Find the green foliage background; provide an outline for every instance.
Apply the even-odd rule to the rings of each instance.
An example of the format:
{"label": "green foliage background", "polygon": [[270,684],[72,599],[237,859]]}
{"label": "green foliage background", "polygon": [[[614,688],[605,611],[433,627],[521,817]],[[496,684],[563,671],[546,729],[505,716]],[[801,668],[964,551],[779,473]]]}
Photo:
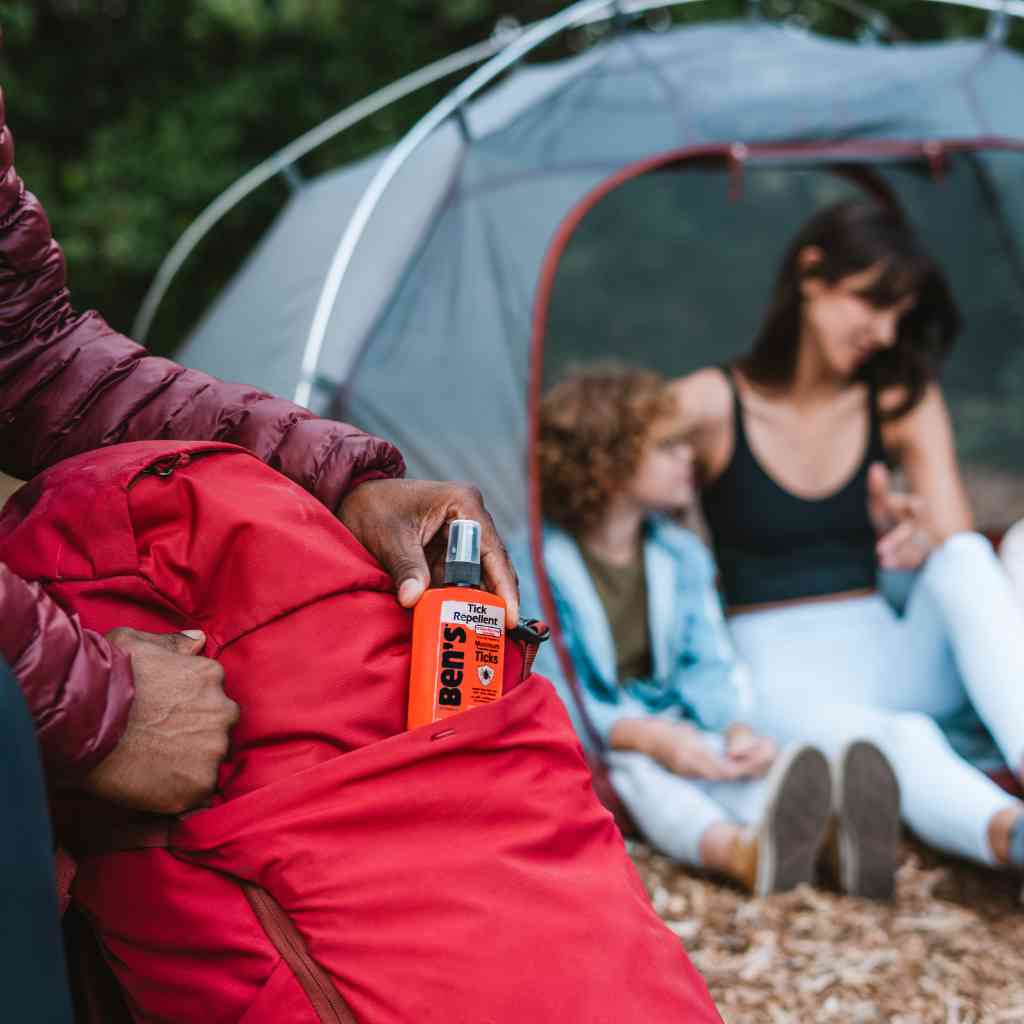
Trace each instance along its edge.
{"label": "green foliage background", "polygon": [[[268,155],[339,110],[406,73],[489,36],[500,16],[511,16],[525,24],[565,6],[554,0],[99,0],[0,0],[4,40],[0,76],[18,146],[17,166],[31,189],[42,198],[68,257],[76,305],[98,307],[116,328],[127,330],[159,262],[191,220],[213,197]],[[192,258],[161,311],[150,344],[160,352],[174,347],[210,297],[225,282],[286,198],[286,185],[277,179],[241,205]],[[455,83],[449,80],[387,110],[306,158],[300,170],[310,176],[391,142]],[[979,34],[985,30],[985,13],[912,0],[880,0],[875,4],[907,35],[917,39]],[[857,36],[864,24],[827,0],[762,0],[762,13],[840,35]],[[709,0],[673,12],[674,20],[738,16],[748,10],[744,0]],[[538,57],[587,45],[591,36],[580,31]],[[1010,43],[1024,47],[1024,28],[1017,22]]]}

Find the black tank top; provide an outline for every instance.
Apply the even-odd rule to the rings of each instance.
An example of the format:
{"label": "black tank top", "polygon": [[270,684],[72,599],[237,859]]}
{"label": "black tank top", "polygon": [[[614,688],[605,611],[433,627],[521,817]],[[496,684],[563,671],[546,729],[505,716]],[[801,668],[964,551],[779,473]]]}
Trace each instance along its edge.
{"label": "black tank top", "polygon": [[742,403],[731,370],[723,368],[733,394],[734,444],[731,460],[719,477],[701,492],[701,503],[710,531],[727,605],[758,604],[874,587],[876,582],[875,532],[867,512],[867,473],[872,461],[888,461],[881,436],[875,388],[869,384],[869,438],[864,458],[851,478],[834,493],[818,499],[804,499],[783,488],[765,471],[750,448],[744,427]]}

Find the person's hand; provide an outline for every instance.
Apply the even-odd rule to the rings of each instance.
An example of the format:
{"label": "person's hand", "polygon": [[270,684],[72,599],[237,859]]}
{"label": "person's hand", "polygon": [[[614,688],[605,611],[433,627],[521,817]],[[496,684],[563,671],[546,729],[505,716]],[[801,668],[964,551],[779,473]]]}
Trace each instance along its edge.
{"label": "person's hand", "polygon": [[662,728],[655,753],[656,759],[666,768],[679,776],[714,781],[730,780],[738,777],[735,767],[731,765],[726,757],[720,754],[707,743],[699,730],[687,723],[677,722],[659,723]]}
{"label": "person's hand", "polygon": [[732,723],[725,732],[726,743],[725,756],[735,773],[734,778],[752,778],[763,777],[769,770],[777,757],[778,749],[774,741],[769,738],[756,733],[748,726],[741,723]]}
{"label": "person's hand", "polygon": [[875,547],[879,564],[884,569],[912,571],[918,569],[927,558],[934,546],[934,539],[924,522],[925,504],[919,495],[899,493],[893,490],[889,471],[883,463],[877,461],[869,467],[867,483],[868,491],[868,512],[879,538]]}
{"label": "person's hand", "polygon": [[517,577],[478,489],[462,484],[391,479],[365,482],[348,493],[339,505],[338,518],[382,565],[392,577],[398,590],[398,601],[406,608],[413,607],[431,582],[442,583],[447,539],[446,524],[455,519],[473,519],[481,524],[482,585],[505,600],[507,608],[506,621],[511,628],[518,623],[519,605]]}
{"label": "person's hand", "polygon": [[204,643],[203,635],[143,633],[132,629],[117,629],[107,634],[107,640],[131,656],[135,692],[125,732],[114,750],[87,776],[85,787],[90,794],[114,803],[154,813],[179,814],[204,804],[215,788],[219,764],[227,753],[230,729],[239,718],[239,708],[223,691],[223,670],[217,662],[197,655]]}

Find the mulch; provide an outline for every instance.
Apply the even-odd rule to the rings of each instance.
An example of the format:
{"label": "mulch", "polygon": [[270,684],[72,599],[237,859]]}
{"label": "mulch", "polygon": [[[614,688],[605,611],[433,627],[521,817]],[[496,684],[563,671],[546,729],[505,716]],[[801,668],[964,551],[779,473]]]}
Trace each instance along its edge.
{"label": "mulch", "polygon": [[681,940],[710,989],[726,1024],[793,1024],[813,1021],[861,1024],[1024,1024],[1024,915],[1020,874],[990,871],[941,856],[908,839],[903,847],[894,903],[880,904],[810,887],[757,900],[726,884],[687,872],[634,839],[628,845],[658,913]]}

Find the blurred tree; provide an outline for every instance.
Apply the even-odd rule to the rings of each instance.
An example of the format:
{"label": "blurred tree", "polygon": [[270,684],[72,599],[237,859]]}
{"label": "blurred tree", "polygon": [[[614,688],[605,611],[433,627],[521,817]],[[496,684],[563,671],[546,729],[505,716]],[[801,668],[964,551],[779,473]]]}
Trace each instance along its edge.
{"label": "blurred tree", "polygon": [[[18,168],[46,206],[69,259],[76,304],[100,308],[115,327],[126,330],[160,261],[193,217],[218,193],[269,154],[350,103],[429,62],[488,36],[500,15],[530,23],[565,6],[556,0],[307,0],[0,0],[4,45],[0,74],[18,144]],[[222,286],[285,200],[287,187],[279,181],[260,190],[227,219],[190,262],[162,311],[150,342],[159,352],[169,350],[187,331],[209,297]],[[452,86],[449,80],[405,100],[307,158],[302,170],[314,174],[389,143]],[[875,3],[915,39],[981,33],[984,13],[902,0],[879,0]],[[763,15],[852,38],[864,24],[826,0],[762,0]],[[709,0],[673,12],[674,20],[734,16],[748,9],[744,0]],[[543,54],[587,45],[598,32],[575,33]],[[1024,42],[1017,24],[1012,41]]]}

